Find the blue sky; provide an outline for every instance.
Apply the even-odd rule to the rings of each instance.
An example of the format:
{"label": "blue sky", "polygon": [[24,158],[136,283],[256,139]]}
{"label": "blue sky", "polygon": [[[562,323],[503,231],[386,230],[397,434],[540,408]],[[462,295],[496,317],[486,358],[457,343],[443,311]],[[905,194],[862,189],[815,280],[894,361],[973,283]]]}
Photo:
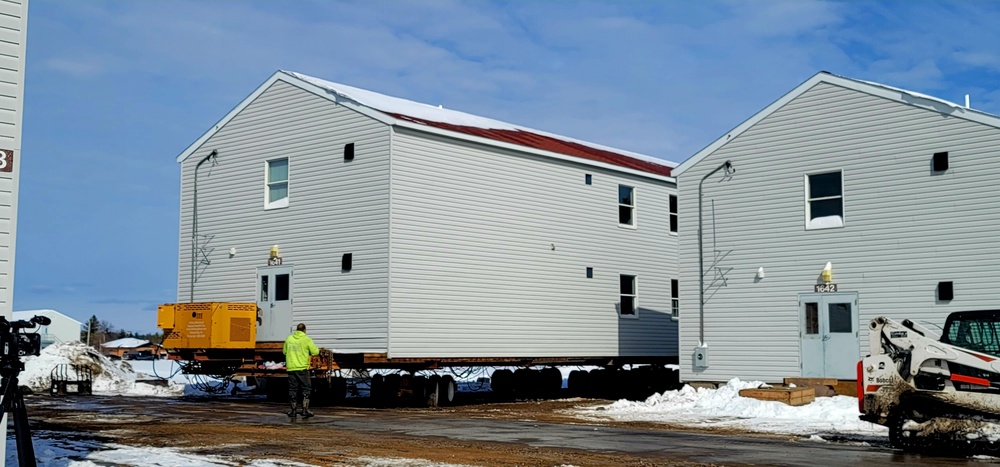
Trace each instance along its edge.
{"label": "blue sky", "polygon": [[295,1],[32,1],[30,6],[14,302],[16,309],[55,308],[82,321],[92,314],[128,330],[155,331],[155,305],[176,300],[179,168],[174,158],[278,69],[291,70],[366,89],[480,115],[680,162],[820,70],[909,89],[960,103],[970,94],[973,108],[1000,115],[1000,2],[599,2]]}

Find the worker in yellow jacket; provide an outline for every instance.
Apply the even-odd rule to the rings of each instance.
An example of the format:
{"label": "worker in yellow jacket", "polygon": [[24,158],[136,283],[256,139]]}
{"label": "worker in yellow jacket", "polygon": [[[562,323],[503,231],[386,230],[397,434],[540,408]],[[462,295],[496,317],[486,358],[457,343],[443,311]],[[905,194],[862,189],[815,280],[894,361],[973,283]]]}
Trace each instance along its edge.
{"label": "worker in yellow jacket", "polygon": [[288,412],[288,416],[294,419],[297,414],[297,403],[300,390],[302,395],[302,414],[305,419],[314,415],[309,409],[309,400],[311,392],[311,385],[309,369],[310,365],[310,356],[319,355],[319,350],[313,341],[306,333],[306,327],[304,323],[299,323],[295,331],[284,341],[283,352],[286,359],[285,363],[288,379],[289,394],[291,410]]}

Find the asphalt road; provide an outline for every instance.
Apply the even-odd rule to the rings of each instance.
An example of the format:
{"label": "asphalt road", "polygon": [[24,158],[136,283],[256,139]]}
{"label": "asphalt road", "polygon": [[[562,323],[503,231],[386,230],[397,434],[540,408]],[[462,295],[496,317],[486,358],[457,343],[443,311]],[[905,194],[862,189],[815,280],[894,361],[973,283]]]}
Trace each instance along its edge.
{"label": "asphalt road", "polygon": [[556,401],[538,403],[473,405],[445,410],[423,409],[371,409],[360,407],[318,408],[316,418],[291,422],[281,414],[284,406],[258,401],[167,400],[152,398],[112,398],[95,397],[71,399],[33,398],[27,404],[34,419],[49,426],[70,418],[76,421],[73,430],[105,431],[131,419],[142,420],[144,426],[152,426],[155,421],[169,422],[179,436],[186,426],[213,424],[229,427],[246,427],[307,429],[311,433],[330,432],[330,438],[347,440],[346,433],[371,439],[387,438],[409,440],[431,451],[444,440],[475,447],[480,443],[498,444],[537,453],[552,450],[614,455],[624,463],[665,464],[687,463],[737,465],[876,465],[888,464],[929,465],[984,465],[988,462],[967,458],[940,457],[904,454],[882,446],[865,446],[858,443],[821,443],[798,438],[678,431],[646,426],[640,428],[595,424],[552,414],[572,404]]}

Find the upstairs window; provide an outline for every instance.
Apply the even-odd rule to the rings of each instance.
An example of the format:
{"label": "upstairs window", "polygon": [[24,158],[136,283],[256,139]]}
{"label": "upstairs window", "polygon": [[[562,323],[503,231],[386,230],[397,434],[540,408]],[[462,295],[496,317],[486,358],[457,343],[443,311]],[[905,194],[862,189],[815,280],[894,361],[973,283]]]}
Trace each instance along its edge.
{"label": "upstairs window", "polygon": [[842,171],[836,171],[823,173],[806,175],[806,225],[807,229],[820,229],[844,227],[844,215]]}
{"label": "upstairs window", "polygon": [[674,318],[679,318],[679,282],[676,278],[671,281],[671,316]]}
{"label": "upstairs window", "polygon": [[288,158],[284,158],[267,161],[266,166],[266,176],[265,174],[266,186],[265,209],[283,208],[288,206],[289,188],[289,183]]}
{"label": "upstairs window", "polygon": [[679,221],[678,212],[678,199],[676,195],[669,195],[669,232],[672,234],[677,234],[678,230]]}
{"label": "upstairs window", "polygon": [[620,315],[634,317],[636,314],[637,301],[636,276],[630,275],[620,275]]}
{"label": "upstairs window", "polygon": [[619,185],[619,224],[623,226],[628,226],[633,227],[636,225],[635,220],[635,195],[633,186]]}

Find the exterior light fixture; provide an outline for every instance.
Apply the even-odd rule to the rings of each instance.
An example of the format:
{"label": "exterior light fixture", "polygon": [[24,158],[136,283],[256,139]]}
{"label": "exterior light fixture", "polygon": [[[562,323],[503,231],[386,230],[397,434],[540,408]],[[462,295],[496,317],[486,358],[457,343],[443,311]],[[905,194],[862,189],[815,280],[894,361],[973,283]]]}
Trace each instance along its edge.
{"label": "exterior light fixture", "polygon": [[762,279],[765,278],[765,272],[763,267],[759,267],[759,268],[757,271],[756,276],[758,279]]}
{"label": "exterior light fixture", "polygon": [[821,273],[821,277],[824,282],[828,284],[832,282],[832,262],[827,262]]}
{"label": "exterior light fixture", "polygon": [[270,249],[270,258],[276,258],[280,256],[279,246],[277,245],[273,245]]}

